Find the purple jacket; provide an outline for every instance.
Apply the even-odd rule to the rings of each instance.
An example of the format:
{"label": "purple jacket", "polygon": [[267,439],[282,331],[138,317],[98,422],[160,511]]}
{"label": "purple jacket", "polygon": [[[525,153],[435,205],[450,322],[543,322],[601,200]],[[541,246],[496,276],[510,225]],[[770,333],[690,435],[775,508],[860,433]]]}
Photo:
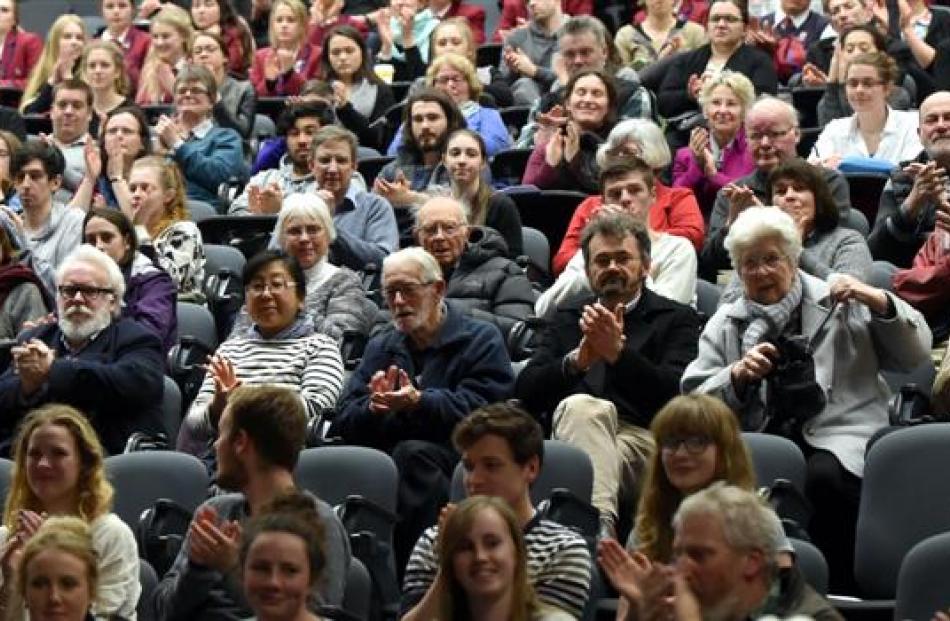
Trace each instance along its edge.
{"label": "purple jacket", "polygon": [[136,252],[131,269],[131,275],[126,274],[127,289],[123,301],[122,316],[131,319],[156,335],[162,342],[163,352],[169,351],[176,341],[177,325],[176,305],[177,301],[177,289],[175,283],[165,271],[155,265],[144,255]]}
{"label": "purple jacket", "polygon": [[736,137],[722,152],[722,164],[718,173],[711,178],[707,178],[703,170],[697,163],[688,146],[677,150],[673,166],[673,187],[692,188],[700,208],[707,222],[718,192],[724,186],[754,171],[755,165],[745,137],[744,129],[741,127]]}

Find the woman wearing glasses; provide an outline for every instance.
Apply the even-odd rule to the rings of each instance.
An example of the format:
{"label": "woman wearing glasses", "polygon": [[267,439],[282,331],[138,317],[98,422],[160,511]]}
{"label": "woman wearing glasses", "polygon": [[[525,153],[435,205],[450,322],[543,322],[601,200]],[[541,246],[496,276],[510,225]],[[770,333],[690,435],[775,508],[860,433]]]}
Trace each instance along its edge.
{"label": "woman wearing glasses", "polygon": [[205,379],[185,419],[178,442],[178,449],[197,455],[209,453],[209,442],[214,439],[218,420],[226,404],[229,392],[241,385],[278,384],[291,387],[298,391],[306,406],[308,417],[312,419],[319,417],[322,410],[334,407],[342,387],[343,367],[337,343],[333,338],[317,332],[313,321],[306,311],[307,277],[297,260],[283,252],[267,251],[249,259],[242,274],[250,326],[223,342],[208,362]]}
{"label": "woman wearing glasses", "polygon": [[[832,588],[848,587],[866,445],[871,436],[888,424],[889,389],[879,372],[912,369],[930,361],[931,334],[921,314],[891,293],[870,286],[849,275],[838,275],[826,282],[799,269],[802,253],[802,233],[791,216],[773,207],[747,207],[730,227],[724,243],[743,289],[737,300],[722,304],[703,330],[696,359],[686,368],[681,384],[684,393],[696,391],[720,398],[736,412],[744,429],[764,429],[787,436],[798,444],[807,459],[806,491],[816,511],[809,530],[812,540],[822,549],[832,569]],[[786,339],[807,337],[814,362],[813,379],[794,377],[795,390],[773,380],[778,364],[789,359],[793,349]]]}
{"label": "woman wearing glasses", "polygon": [[894,110],[888,103],[888,97],[897,77],[897,65],[891,57],[882,52],[871,52],[855,56],[847,66],[844,81],[848,102],[854,110],[854,115],[833,120],[825,126],[812,149],[809,160],[835,170],[844,158],[851,156],[859,158],[871,158],[882,161],[881,170],[886,171],[900,162],[915,158],[923,149],[918,133],[919,116],[917,112]]}
{"label": "woman wearing glasses", "polygon": [[[485,143],[488,158],[511,146],[511,137],[497,109],[484,107],[479,104],[478,100],[483,88],[472,62],[465,57],[455,53],[443,53],[431,62],[426,75],[426,84],[446,94],[456,103],[465,119],[467,128],[481,135]],[[402,125],[387,150],[387,155],[395,155],[402,144]]]}

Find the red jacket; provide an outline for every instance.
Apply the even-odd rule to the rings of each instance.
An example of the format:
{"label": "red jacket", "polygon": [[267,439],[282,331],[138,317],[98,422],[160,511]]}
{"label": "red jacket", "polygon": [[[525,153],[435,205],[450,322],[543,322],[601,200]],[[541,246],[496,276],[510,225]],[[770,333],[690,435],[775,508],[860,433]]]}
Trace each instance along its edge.
{"label": "red jacket", "polygon": [[944,319],[950,306],[950,238],[947,233],[937,230],[932,233],[916,255],[910,268],[899,270],[893,278],[894,292],[920,311],[930,323]]}
{"label": "red jacket", "polygon": [[270,46],[256,51],[251,70],[250,78],[258,97],[268,97],[298,95],[304,83],[317,75],[319,67],[320,50],[309,43],[304,43],[299,52],[294,68],[286,74],[279,76],[274,83],[268,84],[264,73],[265,62],[275,51]]}
{"label": "red jacket", "polygon": [[25,86],[33,67],[37,64],[43,49],[43,42],[40,37],[32,33],[17,30],[11,32],[5,37],[2,59],[0,59],[0,86],[17,88],[22,90]]}
{"label": "red jacket", "polygon": [[122,50],[124,57],[124,65],[131,84],[130,92],[131,96],[136,94],[143,64],[150,47],[150,35],[132,25],[128,30],[124,41],[114,41]]}
{"label": "red jacket", "polygon": [[441,19],[443,20],[455,17],[462,17],[468,21],[476,45],[481,45],[486,41],[485,27],[486,16],[484,8],[476,5],[467,4],[463,4],[461,0],[453,0],[448,12]]}
{"label": "red jacket", "polygon": [[[650,208],[649,225],[653,230],[683,237],[690,241],[697,250],[701,249],[705,231],[703,218],[691,188],[671,188],[656,181],[655,185],[656,201]],[[602,197],[598,195],[587,198],[576,209],[557,253],[552,262],[554,275],[560,274],[580,247],[581,232],[602,205]]]}
{"label": "red jacket", "polygon": [[[226,28],[222,34],[226,45],[227,65],[227,70],[233,74],[242,76],[246,75],[249,68],[245,63],[245,52],[241,28],[233,25]],[[252,38],[248,32],[248,40],[249,42]]]}
{"label": "red jacket", "polygon": [[[527,21],[528,17],[527,4],[524,0],[503,0],[501,15],[492,40],[499,43],[503,41],[498,31],[509,30],[517,27],[519,18]],[[593,15],[593,0],[561,0],[562,11],[569,15]]]}

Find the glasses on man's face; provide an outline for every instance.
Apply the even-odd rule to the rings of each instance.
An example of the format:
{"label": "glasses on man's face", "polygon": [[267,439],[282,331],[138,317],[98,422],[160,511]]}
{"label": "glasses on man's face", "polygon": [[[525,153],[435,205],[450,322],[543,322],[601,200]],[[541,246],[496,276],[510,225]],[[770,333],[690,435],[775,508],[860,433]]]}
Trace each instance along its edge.
{"label": "glasses on man's face", "polygon": [[61,285],[56,289],[62,298],[67,299],[74,299],[78,293],[84,299],[88,301],[93,301],[97,300],[103,296],[113,294],[113,290],[109,288],[105,288],[80,285]]}
{"label": "glasses on man's face", "polygon": [[745,273],[752,272],[763,268],[770,272],[775,271],[786,259],[785,255],[777,253],[771,253],[764,256],[744,258],[740,263],[741,270]]}
{"label": "glasses on man's face", "polygon": [[845,81],[845,83],[848,88],[855,89],[862,87],[866,89],[871,89],[877,86],[881,86],[885,83],[881,80],[870,78],[850,78]]}
{"label": "glasses on man's face", "polygon": [[250,293],[255,296],[260,296],[269,291],[272,295],[280,295],[297,284],[293,281],[287,280],[278,280],[276,279],[268,282],[262,281],[253,281],[247,288]]}
{"label": "glasses on man's face", "polygon": [[774,142],[783,138],[789,134],[795,127],[790,127],[782,130],[762,131],[751,131],[747,133],[748,140],[754,142],[760,142],[767,138],[771,141]]}
{"label": "glasses on man's face", "polygon": [[190,96],[207,95],[208,91],[204,88],[200,86],[184,86],[178,87],[175,91],[176,95],[181,96]]}
{"label": "glasses on man's face", "polygon": [[703,452],[711,443],[711,439],[702,435],[691,435],[687,436],[675,436],[664,439],[661,443],[662,450],[671,453],[675,453],[681,446],[685,448],[688,454],[693,455],[697,455]]}
{"label": "glasses on man's face", "polygon": [[398,293],[403,299],[414,298],[420,294],[423,288],[433,283],[430,282],[424,283],[407,283],[396,285],[387,285],[383,287],[382,292],[385,299],[391,301],[395,299]]}
{"label": "glasses on man's face", "polygon": [[437,235],[440,231],[447,236],[452,236],[460,230],[462,224],[449,222],[436,222],[419,227],[420,232],[425,236],[429,237]]}

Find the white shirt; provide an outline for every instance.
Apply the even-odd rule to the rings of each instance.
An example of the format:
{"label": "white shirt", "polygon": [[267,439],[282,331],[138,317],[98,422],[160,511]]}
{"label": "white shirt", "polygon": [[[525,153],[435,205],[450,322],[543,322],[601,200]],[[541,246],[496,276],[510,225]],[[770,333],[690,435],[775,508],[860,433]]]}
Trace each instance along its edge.
{"label": "white shirt", "polygon": [[918,136],[919,116],[918,111],[900,111],[887,107],[888,114],[878,149],[873,155],[869,153],[863,138],[858,130],[856,114],[851,116],[832,120],[821,132],[810,154],[810,158],[826,158],[833,155],[869,157],[894,163],[915,158],[923,148]]}

